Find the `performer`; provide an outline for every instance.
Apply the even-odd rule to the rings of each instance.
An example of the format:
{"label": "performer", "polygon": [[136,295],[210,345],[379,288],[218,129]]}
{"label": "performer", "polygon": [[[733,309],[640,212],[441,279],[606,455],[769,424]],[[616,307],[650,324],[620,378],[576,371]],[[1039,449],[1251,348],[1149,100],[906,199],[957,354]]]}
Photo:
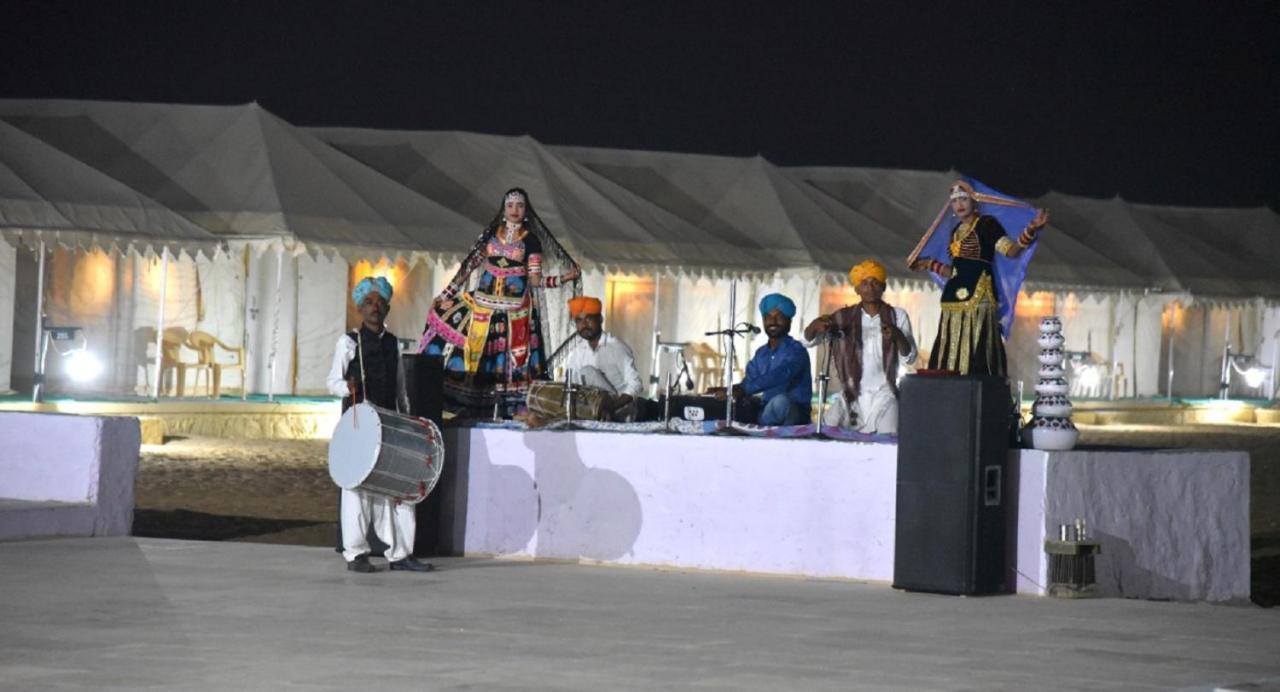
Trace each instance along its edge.
{"label": "performer", "polygon": [[[418,349],[423,353],[442,356],[447,375],[446,396],[465,406],[483,406],[490,403],[495,384],[519,390],[532,380],[546,378],[545,331],[542,321],[542,290],[568,285],[581,275],[578,266],[548,231],[523,190],[515,187],[505,194],[500,210],[481,235],[444,291],[434,299]],[[562,275],[543,275],[544,259],[566,269]],[[465,290],[468,280],[478,268],[480,274],[474,290]]]}
{"label": "performer", "polygon": [[[389,282],[384,277],[365,277],[354,288],[351,295],[363,320],[360,328],[338,338],[327,386],[331,394],[342,397],[342,412],[358,402],[365,401],[382,408],[409,414],[409,404],[397,338],[384,327],[393,291]],[[340,503],[343,554],[349,571],[368,573],[378,571],[369,561],[368,528],[371,522],[378,538],[389,546],[386,555],[391,570],[424,572],[433,570],[432,564],[419,562],[411,556],[416,530],[414,507],[389,497],[357,489],[353,490],[342,489]]]}
{"label": "performer", "polygon": [[797,311],[793,300],[775,292],[764,297],[759,305],[768,342],[758,349],[747,366],[744,380],[732,388],[734,397],[762,395],[763,408],[758,416],[758,424],[767,426],[807,424],[811,418],[812,379],[809,355],[804,345],[789,335],[792,319]]}
{"label": "performer", "polygon": [[571,381],[604,390],[610,395],[605,404],[606,415],[616,421],[624,421],[635,418],[638,398],[642,390],[642,383],[636,367],[633,353],[627,344],[603,329],[602,304],[599,299],[591,297],[576,297],[568,301],[570,314],[574,321],[578,336],[565,361],[565,366],[571,374]]}
{"label": "performer", "polygon": [[942,313],[937,337],[930,355],[929,368],[955,371],[961,374],[1008,375],[1002,334],[1008,334],[1018,289],[1025,269],[1025,263],[1007,265],[1008,276],[1001,276],[995,261],[998,257],[1017,258],[1031,247],[1039,231],[1048,221],[1047,211],[1038,209],[1015,239],[1008,236],[1004,227],[994,214],[979,214],[978,202],[1013,208],[1004,210],[1009,219],[1030,216],[1031,208],[1024,203],[987,193],[977,193],[969,182],[960,180],[950,188],[950,210],[959,219],[951,230],[946,250],[935,255],[947,254],[951,264],[920,253],[931,241],[932,228],[909,259],[909,267],[915,271],[930,271],[944,279],[941,302]]}
{"label": "performer", "polygon": [[917,353],[910,320],[905,310],[895,308],[882,300],[887,278],[886,268],[880,263],[869,259],[853,267],[848,275],[861,301],[815,319],[805,328],[804,335],[810,343],[823,334],[831,337],[828,343],[840,382],[840,390],[833,395],[822,422],[833,426],[852,427],[860,432],[897,434],[898,396],[897,379],[899,371],[915,361]]}

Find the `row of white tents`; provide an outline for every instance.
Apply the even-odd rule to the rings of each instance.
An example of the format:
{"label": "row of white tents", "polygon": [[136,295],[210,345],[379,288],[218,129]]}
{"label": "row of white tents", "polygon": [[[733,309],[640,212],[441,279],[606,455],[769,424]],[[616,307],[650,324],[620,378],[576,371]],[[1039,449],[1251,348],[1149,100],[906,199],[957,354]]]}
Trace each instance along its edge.
{"label": "row of white tents", "polygon": [[[854,298],[842,275],[853,263],[872,256],[891,268],[890,300],[910,311],[922,349],[930,348],[938,315],[936,289],[902,263],[945,200],[946,186],[958,173],[852,168],[783,168],[763,159],[547,146],[531,138],[460,133],[298,128],[255,105],[233,106],[0,100],[0,235],[0,324],[13,324],[13,340],[0,339],[0,390],[30,386],[38,303],[52,324],[83,326],[90,348],[109,363],[97,393],[126,394],[154,391],[156,326],[203,330],[247,351],[246,390],[279,394],[320,394],[335,338],[353,322],[345,297],[352,281],[371,271],[386,273],[398,287],[389,326],[404,338],[419,335],[428,305],[511,186],[525,187],[546,224],[587,269],[585,290],[606,299],[607,327],[631,343],[645,372],[651,367],[655,326],[663,341],[721,345],[704,333],[751,318],[756,298],[778,289],[796,298],[799,323]],[[1013,378],[1034,384],[1034,327],[1042,315],[1062,314],[1069,345],[1103,375],[1094,394],[1121,396],[1211,396],[1218,392],[1224,346],[1271,366],[1280,329],[1279,216],[1267,209],[1196,209],[1153,206],[1051,193],[1034,201],[1051,209],[1052,222],[1032,262],[1010,346]],[[1238,395],[1271,396],[1275,382],[1249,389],[1236,378],[1231,389]],[[553,344],[569,333],[564,311],[551,313]],[[54,359],[48,368],[55,388],[69,389]],[[736,290],[737,315],[728,315],[730,289]],[[740,360],[756,344],[738,343]],[[238,374],[223,385],[239,390]]]}

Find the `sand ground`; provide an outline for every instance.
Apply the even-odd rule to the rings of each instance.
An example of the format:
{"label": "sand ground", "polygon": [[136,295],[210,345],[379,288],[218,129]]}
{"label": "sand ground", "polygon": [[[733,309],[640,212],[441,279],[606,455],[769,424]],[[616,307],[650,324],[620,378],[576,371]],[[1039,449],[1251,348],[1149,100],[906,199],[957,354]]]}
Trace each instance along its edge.
{"label": "sand ground", "polygon": [[[326,440],[235,440],[193,437],[172,439],[161,445],[144,445],[136,487],[135,536],[327,546],[334,545],[338,495],[327,474]],[[1250,507],[1253,549],[1253,600],[1263,606],[1280,604],[1280,426],[1241,424],[1169,426],[1141,425],[1107,426],[1081,426],[1081,445],[1239,449],[1251,453],[1251,488]]]}

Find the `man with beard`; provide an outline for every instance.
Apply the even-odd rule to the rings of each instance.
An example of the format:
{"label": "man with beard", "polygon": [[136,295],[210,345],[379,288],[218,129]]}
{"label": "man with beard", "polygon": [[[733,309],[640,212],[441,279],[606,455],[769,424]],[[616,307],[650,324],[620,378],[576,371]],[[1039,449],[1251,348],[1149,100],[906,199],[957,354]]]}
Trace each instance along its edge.
{"label": "man with beard", "polygon": [[915,361],[917,354],[910,321],[904,310],[896,309],[883,301],[887,275],[885,267],[875,260],[867,260],[850,269],[849,276],[861,301],[814,320],[805,330],[805,338],[810,341],[826,334],[839,378],[840,388],[832,397],[823,422],[828,425],[854,427],[860,432],[897,434],[898,397],[897,380],[899,370]]}
{"label": "man with beard", "polygon": [[605,416],[619,422],[635,417],[636,405],[642,389],[642,383],[636,367],[633,352],[623,341],[603,330],[602,303],[598,298],[579,296],[568,301],[570,316],[574,320],[578,336],[565,361],[565,366],[571,373],[575,384],[583,384],[605,391],[608,395],[605,405]]}
{"label": "man with beard", "polygon": [[744,380],[733,387],[733,396],[737,397],[761,395],[762,407],[757,422],[761,425],[771,426],[804,424],[810,421],[812,387],[809,355],[804,345],[789,335],[792,319],[797,311],[793,300],[775,292],[764,297],[759,306],[768,342],[759,348],[747,366]]}

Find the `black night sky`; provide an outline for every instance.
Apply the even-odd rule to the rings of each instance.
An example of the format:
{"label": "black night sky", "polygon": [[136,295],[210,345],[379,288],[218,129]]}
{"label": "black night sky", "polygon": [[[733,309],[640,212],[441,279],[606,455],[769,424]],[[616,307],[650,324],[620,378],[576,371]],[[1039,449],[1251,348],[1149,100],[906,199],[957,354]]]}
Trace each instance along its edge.
{"label": "black night sky", "polygon": [[27,2],[7,5],[0,65],[0,97],[106,99],[226,104],[256,101],[294,124],[531,134],[546,143],[762,156],[782,165],[843,165],[962,170],[1008,192],[1029,196],[1058,191],[1165,204],[1280,207],[1280,2],[1127,3],[1119,2],[776,2],[337,3],[259,0],[251,2]]}

